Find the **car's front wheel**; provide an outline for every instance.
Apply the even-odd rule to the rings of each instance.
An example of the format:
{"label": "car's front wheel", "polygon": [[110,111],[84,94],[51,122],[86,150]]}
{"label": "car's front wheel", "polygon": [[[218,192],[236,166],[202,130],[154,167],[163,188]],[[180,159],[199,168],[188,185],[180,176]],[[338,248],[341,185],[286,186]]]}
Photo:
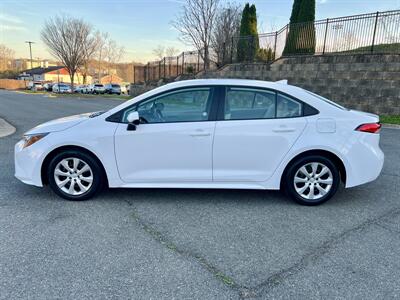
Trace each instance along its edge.
{"label": "car's front wheel", "polygon": [[315,155],[301,158],[295,161],[288,169],[285,175],[283,186],[286,193],[296,202],[303,205],[318,205],[323,203],[330,199],[336,192],[339,186],[340,180],[340,175],[337,166],[329,159],[323,156]]}
{"label": "car's front wheel", "polygon": [[50,161],[47,174],[49,184],[53,191],[60,196],[68,200],[86,200],[94,196],[98,192],[100,191],[104,184],[104,177],[103,170],[97,161],[92,156],[82,152],[70,150],[58,154]]}

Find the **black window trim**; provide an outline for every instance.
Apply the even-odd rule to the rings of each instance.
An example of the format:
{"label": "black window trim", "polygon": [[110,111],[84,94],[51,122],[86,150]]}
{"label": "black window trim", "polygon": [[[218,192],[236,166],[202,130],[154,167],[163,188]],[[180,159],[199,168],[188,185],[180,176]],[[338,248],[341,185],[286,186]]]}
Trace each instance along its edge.
{"label": "black window trim", "polygon": [[192,86],[188,86],[176,88],[165,91],[159,93],[145,98],[129,106],[124,108],[108,117],[104,120],[111,122],[125,124],[129,124],[123,121],[122,119],[125,111],[138,106],[142,103],[147,101],[161,97],[166,94],[187,90],[206,88],[210,89],[210,95],[209,95],[211,102],[210,112],[207,120],[187,121],[175,121],[167,122],[147,123],[140,124],[142,125],[162,124],[181,123],[188,123],[203,122],[216,121],[217,117],[218,101],[217,102],[218,88],[220,86],[214,85],[196,85]]}
{"label": "black window trim", "polygon": [[[221,96],[219,102],[218,108],[217,121],[240,121],[263,120],[268,120],[298,118],[306,117],[319,114],[319,110],[305,102],[291,95],[286,93],[279,90],[276,90],[272,88],[268,88],[255,86],[239,85],[226,85],[220,86],[221,92]],[[224,117],[225,100],[227,88],[231,88],[246,89],[250,90],[253,89],[263,91],[271,92],[275,93],[275,117],[271,118],[263,118],[241,119],[230,119],[226,120]],[[281,94],[300,103],[302,105],[301,112],[301,116],[289,117],[277,117],[277,100],[278,94]],[[309,106],[317,112],[314,114],[308,115],[304,115],[304,110],[305,106]]]}
{"label": "black window trim", "polygon": [[[320,114],[319,110],[305,102],[291,95],[276,89],[255,86],[241,85],[197,85],[180,87],[161,92],[157,94],[147,97],[129,106],[124,108],[108,117],[105,120],[109,122],[127,124],[127,122],[122,122],[122,119],[124,111],[129,109],[153,98],[156,98],[169,93],[186,89],[207,88],[211,89],[211,107],[208,120],[190,121],[178,121],[170,122],[150,123],[145,125],[158,124],[183,123],[218,121],[239,121],[262,120],[287,119],[292,118],[300,118]],[[301,116],[293,117],[256,118],[250,119],[236,119],[224,120],[224,111],[226,91],[227,88],[237,88],[262,90],[275,93],[275,97],[277,98],[279,93],[302,104],[302,112]],[[309,115],[304,115],[304,109],[306,105],[312,108],[316,113]],[[277,105],[275,105],[275,117],[277,114]]]}

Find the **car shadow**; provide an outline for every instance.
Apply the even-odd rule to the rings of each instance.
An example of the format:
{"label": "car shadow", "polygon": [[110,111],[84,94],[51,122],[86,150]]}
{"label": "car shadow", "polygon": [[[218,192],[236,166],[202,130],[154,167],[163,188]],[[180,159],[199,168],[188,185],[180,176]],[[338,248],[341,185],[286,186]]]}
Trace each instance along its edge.
{"label": "car shadow", "polygon": [[190,189],[160,188],[141,188],[133,189],[113,188],[111,189],[107,189],[100,194],[96,199],[104,199],[117,198],[127,202],[132,205],[145,202],[150,203],[174,203],[178,202],[187,203],[194,203],[192,202],[208,204],[212,203],[216,204],[221,203],[235,203],[239,202],[246,203],[255,203],[273,204],[275,203],[288,204],[292,203],[291,199],[287,197],[280,191],[264,190],[250,190],[218,189]]}

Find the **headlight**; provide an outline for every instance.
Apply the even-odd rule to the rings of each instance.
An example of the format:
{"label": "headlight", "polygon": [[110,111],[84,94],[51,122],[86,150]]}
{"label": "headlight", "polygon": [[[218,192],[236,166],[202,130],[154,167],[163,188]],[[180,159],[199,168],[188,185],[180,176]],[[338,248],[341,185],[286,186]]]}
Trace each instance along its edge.
{"label": "headlight", "polygon": [[49,133],[39,133],[41,134],[24,135],[23,137],[24,145],[23,143],[23,148],[24,148],[28,147],[45,137]]}

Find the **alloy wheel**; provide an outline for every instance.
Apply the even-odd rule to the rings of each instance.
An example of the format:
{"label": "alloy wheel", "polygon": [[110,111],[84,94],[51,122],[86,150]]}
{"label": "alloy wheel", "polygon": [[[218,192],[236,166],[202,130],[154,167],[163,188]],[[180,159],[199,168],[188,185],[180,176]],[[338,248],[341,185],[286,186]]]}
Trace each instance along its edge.
{"label": "alloy wheel", "polygon": [[59,189],[66,193],[66,194],[75,196],[83,194],[90,190],[93,182],[93,173],[91,168],[86,162],[81,159],[74,157],[69,157],[61,160],[56,166],[54,170],[54,176],[55,182]]}
{"label": "alloy wheel", "polygon": [[296,192],[303,198],[309,200],[316,200],[320,199],[330,192],[333,184],[333,176],[331,170],[325,165],[319,162],[311,162],[302,166],[296,171],[293,182]]}

